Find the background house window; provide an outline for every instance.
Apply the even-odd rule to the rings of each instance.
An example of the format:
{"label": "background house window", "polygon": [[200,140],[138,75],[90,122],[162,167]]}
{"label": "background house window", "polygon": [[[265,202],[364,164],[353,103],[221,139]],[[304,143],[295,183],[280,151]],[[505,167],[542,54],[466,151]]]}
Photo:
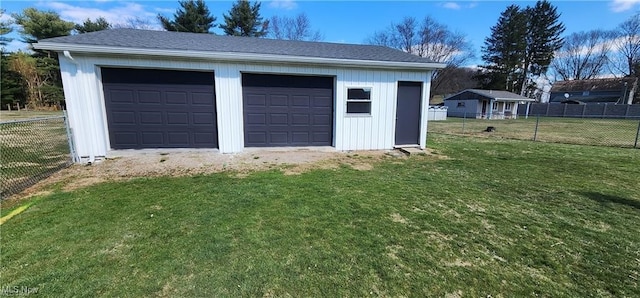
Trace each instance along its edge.
{"label": "background house window", "polygon": [[514,103],[507,102],[509,103],[505,103],[505,111],[511,111],[512,109],[512,104]]}
{"label": "background house window", "polygon": [[492,107],[493,110],[497,110],[498,108],[498,102],[495,102],[494,100]]}
{"label": "background house window", "polygon": [[464,108],[465,106],[465,102],[458,102],[457,105],[458,108]]}
{"label": "background house window", "polygon": [[347,114],[371,114],[371,90],[370,86],[365,88],[347,88]]}

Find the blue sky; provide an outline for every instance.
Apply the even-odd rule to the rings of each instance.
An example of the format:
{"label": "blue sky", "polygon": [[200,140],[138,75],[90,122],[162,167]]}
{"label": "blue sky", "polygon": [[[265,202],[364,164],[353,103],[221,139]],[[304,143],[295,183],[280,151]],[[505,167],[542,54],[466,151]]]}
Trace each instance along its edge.
{"label": "blue sky", "polygon": [[[361,43],[375,31],[383,29],[407,16],[412,16],[420,19],[428,15],[445,24],[451,29],[465,34],[474,47],[477,58],[473,63],[479,63],[480,50],[484,40],[490,33],[490,27],[496,23],[500,13],[509,5],[514,3],[522,6],[533,5],[536,1],[316,1],[294,0],[263,1],[261,12],[263,17],[280,16],[293,16],[302,12],[306,13],[315,29],[320,31],[328,42]],[[41,10],[52,10],[57,12],[66,20],[78,22],[88,17],[93,19],[102,16],[112,23],[125,22],[127,18],[138,17],[148,19],[155,23],[155,16],[159,13],[169,16],[179,7],[178,0],[164,1],[136,1],[90,0],[80,1],[2,0],[1,7],[6,10],[5,18],[28,7],[34,7]],[[552,1],[561,14],[561,20],[566,26],[566,33],[595,29],[613,29],[620,23],[635,13],[640,11],[640,0],[605,0],[600,1]],[[222,14],[227,12],[232,5],[233,1],[206,1],[211,13],[218,18],[217,22],[222,21]],[[15,41],[7,48],[11,50],[26,48],[24,44]],[[221,30],[217,28],[214,32],[221,34]]]}

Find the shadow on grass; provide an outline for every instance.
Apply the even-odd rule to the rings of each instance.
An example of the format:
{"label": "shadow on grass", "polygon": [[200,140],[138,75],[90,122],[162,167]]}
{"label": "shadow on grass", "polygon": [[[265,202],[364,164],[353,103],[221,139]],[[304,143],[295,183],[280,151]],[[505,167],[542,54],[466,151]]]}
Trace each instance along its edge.
{"label": "shadow on grass", "polygon": [[622,205],[634,208],[640,210],[640,201],[632,199],[611,195],[594,192],[582,192],[579,194],[583,195],[592,200],[598,202],[602,204],[610,204],[610,203]]}

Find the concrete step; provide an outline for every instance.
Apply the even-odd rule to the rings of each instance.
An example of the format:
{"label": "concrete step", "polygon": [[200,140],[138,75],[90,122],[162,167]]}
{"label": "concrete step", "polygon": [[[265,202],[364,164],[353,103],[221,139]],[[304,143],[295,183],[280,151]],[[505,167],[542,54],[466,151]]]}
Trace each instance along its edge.
{"label": "concrete step", "polygon": [[413,154],[418,155],[422,154],[426,154],[424,150],[423,150],[418,147],[396,147],[395,149],[409,156],[410,156]]}

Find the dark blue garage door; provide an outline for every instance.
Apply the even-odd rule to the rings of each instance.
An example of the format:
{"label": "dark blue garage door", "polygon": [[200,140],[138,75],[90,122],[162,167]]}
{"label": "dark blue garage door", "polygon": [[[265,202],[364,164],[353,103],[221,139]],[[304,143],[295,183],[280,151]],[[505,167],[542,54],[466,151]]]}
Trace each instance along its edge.
{"label": "dark blue garage door", "polygon": [[323,77],[253,74],[242,74],[245,141],[245,146],[250,147],[305,146],[331,146],[333,133],[333,89],[334,81],[333,77]]}
{"label": "dark blue garage door", "polygon": [[102,78],[110,140],[112,149],[173,148],[217,148],[217,137],[214,83],[214,76],[212,72],[204,72],[113,68],[102,68]]}

